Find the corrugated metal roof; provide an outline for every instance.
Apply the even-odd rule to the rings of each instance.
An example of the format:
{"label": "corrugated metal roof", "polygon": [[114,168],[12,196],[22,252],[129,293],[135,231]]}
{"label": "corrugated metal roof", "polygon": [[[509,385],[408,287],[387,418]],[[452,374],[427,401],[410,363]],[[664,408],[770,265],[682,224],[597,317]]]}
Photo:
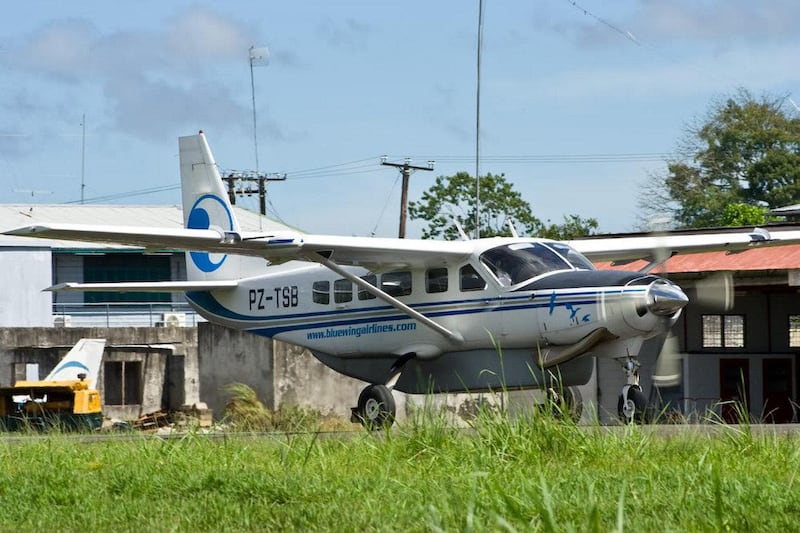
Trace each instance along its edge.
{"label": "corrugated metal roof", "polygon": [[[40,223],[78,223],[114,226],[137,226],[171,228],[183,226],[183,216],[181,207],[177,206],[100,205],[28,204],[1,204],[0,209],[0,232],[24,226]],[[0,235],[0,247],[47,247],[70,250],[85,249],[126,249],[126,247],[116,247],[99,244],[17,237]],[[234,206],[235,214],[243,230],[254,231],[267,231],[293,229],[281,223],[240,207]]]}
{"label": "corrugated metal roof", "polygon": [[[676,255],[667,260],[663,267],[656,268],[653,272],[666,271],[672,273],[684,273],[726,271],[800,270],[800,245],[786,245],[773,247],[755,248],[739,253],[716,252]],[[595,265],[601,269],[611,269],[629,271],[637,271],[648,265],[647,261],[640,260],[621,265],[614,265],[608,262],[600,262]]]}

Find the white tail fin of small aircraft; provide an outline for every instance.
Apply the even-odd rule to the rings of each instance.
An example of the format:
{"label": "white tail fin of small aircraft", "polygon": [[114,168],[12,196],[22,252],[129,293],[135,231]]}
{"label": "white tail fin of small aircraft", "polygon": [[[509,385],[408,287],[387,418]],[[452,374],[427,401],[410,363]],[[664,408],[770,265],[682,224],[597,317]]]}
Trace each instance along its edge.
{"label": "white tail fin of small aircraft", "polygon": [[41,381],[63,381],[84,380],[92,386],[96,387],[102,357],[106,341],[105,339],[92,339],[84,338],[79,340],[49,374]]}
{"label": "white tail fin of small aircraft", "polygon": [[[187,229],[213,230],[231,239],[240,239],[241,232],[238,221],[235,217],[215,161],[202,131],[200,135],[179,137],[180,166],[184,225]],[[238,268],[241,264],[241,256],[233,256],[202,251],[189,251],[187,255],[187,278],[192,281],[228,279],[241,277],[242,273]]]}

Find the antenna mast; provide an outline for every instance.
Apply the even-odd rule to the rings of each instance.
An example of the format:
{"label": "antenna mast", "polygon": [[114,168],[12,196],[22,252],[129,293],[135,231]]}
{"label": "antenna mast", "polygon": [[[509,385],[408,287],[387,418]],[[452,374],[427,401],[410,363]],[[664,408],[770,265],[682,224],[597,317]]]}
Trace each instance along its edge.
{"label": "antenna mast", "polygon": [[480,238],[480,139],[480,97],[481,75],[482,40],[483,28],[483,0],[479,0],[478,32],[477,53],[477,78],[476,101],[476,129],[475,152],[476,199],[475,220],[475,239]]}
{"label": "antenna mast", "polygon": [[80,204],[84,204],[85,182],[85,127],[86,123],[85,112],[82,116],[82,139],[81,162],[81,181],[80,200]]}

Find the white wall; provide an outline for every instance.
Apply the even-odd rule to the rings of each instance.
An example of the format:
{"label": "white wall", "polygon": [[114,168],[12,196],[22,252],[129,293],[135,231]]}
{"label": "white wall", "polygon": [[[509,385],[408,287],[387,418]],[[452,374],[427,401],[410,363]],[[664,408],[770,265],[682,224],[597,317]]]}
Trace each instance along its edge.
{"label": "white wall", "polygon": [[8,327],[15,326],[29,327],[53,325],[52,308],[52,293],[41,291],[52,284],[52,262],[50,249],[42,248],[0,248],[0,326]]}

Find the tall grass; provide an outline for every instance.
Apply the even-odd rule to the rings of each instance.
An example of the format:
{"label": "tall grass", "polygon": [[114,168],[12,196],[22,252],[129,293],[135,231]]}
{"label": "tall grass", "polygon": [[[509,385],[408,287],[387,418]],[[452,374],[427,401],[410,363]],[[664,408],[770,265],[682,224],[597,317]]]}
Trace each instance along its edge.
{"label": "tall grass", "polygon": [[480,409],[468,430],[456,429],[442,413],[424,407],[390,431],[326,437],[315,433],[268,437],[229,434],[223,439],[208,439],[196,433],[170,441],[146,439],[78,444],[74,439],[58,435],[21,444],[0,440],[0,492],[4,504],[0,519],[0,531],[113,531],[311,531],[622,531],[771,531],[796,529],[800,513],[798,490],[799,438],[722,430],[722,437],[706,437],[693,433],[663,437],[642,426],[628,426],[612,432],[603,427],[581,427],[570,421],[554,419],[549,410],[537,410],[512,419],[503,409]]}

